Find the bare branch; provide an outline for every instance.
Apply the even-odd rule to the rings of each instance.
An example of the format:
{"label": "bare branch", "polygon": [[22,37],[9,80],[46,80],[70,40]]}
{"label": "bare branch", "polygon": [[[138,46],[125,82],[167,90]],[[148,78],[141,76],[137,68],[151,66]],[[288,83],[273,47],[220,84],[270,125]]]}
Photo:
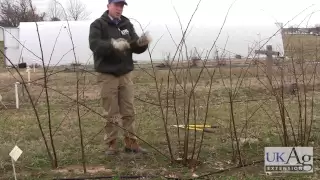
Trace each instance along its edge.
{"label": "bare branch", "polygon": [[4,27],[18,27],[20,22],[34,22],[43,21],[46,14],[37,12],[36,8],[31,8],[30,3],[25,0],[0,0],[0,25]]}
{"label": "bare branch", "polygon": [[92,13],[86,10],[86,5],[79,0],[69,0],[68,3],[67,10],[66,8],[67,14],[67,16],[68,20],[72,20],[76,21],[81,20],[86,20],[91,14]]}
{"label": "bare branch", "polygon": [[47,9],[47,14],[51,22],[52,21],[59,21],[65,19],[64,17],[63,10],[56,0],[51,0],[49,4],[48,11]]}

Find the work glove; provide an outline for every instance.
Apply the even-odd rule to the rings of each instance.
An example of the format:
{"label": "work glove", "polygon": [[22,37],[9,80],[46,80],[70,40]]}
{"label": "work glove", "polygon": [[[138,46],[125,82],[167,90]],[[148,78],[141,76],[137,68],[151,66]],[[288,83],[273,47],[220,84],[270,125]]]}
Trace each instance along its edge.
{"label": "work glove", "polygon": [[111,43],[114,48],[120,50],[118,51],[123,51],[130,48],[130,44],[124,39],[123,38],[113,39],[112,37],[111,42]]}
{"label": "work glove", "polygon": [[137,45],[141,47],[142,46],[148,45],[152,40],[152,39],[148,31],[144,33],[143,33],[139,39],[137,41]]}

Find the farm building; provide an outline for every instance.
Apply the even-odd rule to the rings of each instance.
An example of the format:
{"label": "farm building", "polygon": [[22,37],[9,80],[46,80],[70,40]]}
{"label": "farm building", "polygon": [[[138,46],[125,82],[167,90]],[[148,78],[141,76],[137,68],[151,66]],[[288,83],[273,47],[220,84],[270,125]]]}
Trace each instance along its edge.
{"label": "farm building", "polygon": [[[42,65],[42,52],[45,65],[53,66],[63,64],[70,64],[75,62],[73,47],[76,54],[77,62],[85,64],[91,60],[91,52],[88,43],[89,23],[84,21],[70,22],[58,21],[60,22],[38,22],[37,25],[33,22],[22,22],[18,28],[4,29],[5,33],[4,35],[7,58],[5,62],[7,66],[11,65],[10,61],[15,65],[24,62],[29,65],[34,64]],[[69,32],[69,25],[72,33]],[[41,40],[41,49],[40,46],[39,40]],[[72,42],[71,39],[70,33],[72,36]]]}
{"label": "farm building", "polygon": [[[76,62],[82,64],[89,65],[93,63],[93,59],[92,52],[89,47],[89,43],[88,39],[89,35],[89,28],[92,21],[45,21],[43,22],[21,22],[18,28],[3,28],[4,36],[5,51],[7,59],[3,60],[6,66],[11,66],[11,63],[15,65],[23,62],[29,65],[36,64],[42,66],[42,59],[44,60],[45,66],[50,66],[69,65]],[[40,47],[39,39],[42,42]]]}
{"label": "farm building", "polygon": [[[7,60],[10,59],[19,59],[19,45],[17,40],[15,39],[19,39],[19,29],[17,28],[9,28],[1,27],[0,30],[0,65],[1,67],[5,67],[10,65],[10,62]],[[6,56],[8,59],[5,58]]]}

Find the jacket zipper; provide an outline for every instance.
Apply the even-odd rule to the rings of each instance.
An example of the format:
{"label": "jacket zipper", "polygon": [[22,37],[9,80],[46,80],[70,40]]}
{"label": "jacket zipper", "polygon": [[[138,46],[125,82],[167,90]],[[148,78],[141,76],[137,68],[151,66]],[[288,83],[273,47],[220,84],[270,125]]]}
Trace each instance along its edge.
{"label": "jacket zipper", "polygon": [[[118,28],[119,38],[122,38],[121,30],[120,29],[118,25],[119,24],[116,24],[117,30]],[[120,56],[120,61],[122,64],[123,61],[121,57]]]}
{"label": "jacket zipper", "polygon": [[120,36],[118,37],[122,37],[121,31],[118,25],[116,25],[117,28]]}

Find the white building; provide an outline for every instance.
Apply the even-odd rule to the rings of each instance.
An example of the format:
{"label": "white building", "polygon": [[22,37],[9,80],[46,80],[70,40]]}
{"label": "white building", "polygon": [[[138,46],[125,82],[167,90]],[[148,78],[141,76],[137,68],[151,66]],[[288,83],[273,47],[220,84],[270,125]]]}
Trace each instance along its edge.
{"label": "white building", "polygon": [[[11,66],[11,63],[15,65],[22,62],[26,62],[29,65],[36,63],[37,64],[42,65],[42,55],[46,67],[47,66],[64,65],[74,63],[76,61],[82,64],[92,64],[92,53],[89,47],[88,37],[89,33],[89,27],[90,23],[85,21],[71,21],[73,22],[57,21],[53,22],[47,21],[49,22],[38,22],[37,25],[33,22],[22,22],[18,28],[4,28],[4,35],[3,33],[6,50],[5,53],[7,57],[6,62],[6,66]],[[72,41],[70,35],[68,22],[70,26],[72,37]],[[76,57],[73,55],[75,50]],[[41,46],[40,47],[39,38],[41,42]],[[36,29],[38,24],[38,30]]]}
{"label": "white building", "polygon": [[[6,28],[3,33],[6,48],[5,53],[8,58],[6,61],[7,65],[11,65],[10,61],[15,65],[23,61],[30,65],[35,63],[42,65],[42,52],[45,66],[68,65],[75,62],[83,64],[93,64],[93,58],[92,53],[89,47],[89,27],[92,21],[49,21],[34,23],[36,22],[21,22],[19,28]],[[247,58],[248,52],[248,46],[254,49],[260,48],[257,44],[264,45],[272,45],[274,50],[278,51],[283,55],[283,46],[281,33],[275,25],[262,27],[248,26],[233,27],[235,26],[225,26],[215,45],[215,49],[225,53],[218,53],[221,55],[229,52],[231,57],[237,54]],[[171,36],[166,27],[160,24],[150,24],[147,29],[151,34],[154,39],[150,46],[151,56],[153,61],[164,60],[164,55],[169,53],[173,56],[177,50],[175,43],[179,44],[182,34],[179,25],[170,28]],[[205,52],[211,48],[219,33],[220,27],[212,28],[199,28],[195,27],[188,35],[187,39],[188,53],[195,48],[200,52]],[[134,60],[141,62],[151,62],[148,51],[142,54],[134,54]],[[133,21],[137,34],[140,35],[142,31],[138,24]],[[213,49],[209,58],[214,56],[215,53]],[[176,53],[175,61],[179,58],[179,53]],[[41,45],[40,49],[39,36],[40,34]],[[68,22],[70,26],[71,33],[69,31]],[[70,34],[72,35],[73,45],[71,39]],[[175,42],[172,41],[171,34]],[[225,57],[230,57],[227,53]],[[182,50],[185,51],[184,47]]]}
{"label": "white building", "polygon": [[[3,43],[3,49],[0,50],[5,54],[4,58],[5,58],[5,61],[6,66],[10,66],[11,64],[9,60],[12,59],[14,64],[19,62],[19,44],[17,40],[19,39],[19,29],[17,28],[8,28],[0,27],[0,41],[4,42]],[[3,54],[1,52],[1,58]]]}

